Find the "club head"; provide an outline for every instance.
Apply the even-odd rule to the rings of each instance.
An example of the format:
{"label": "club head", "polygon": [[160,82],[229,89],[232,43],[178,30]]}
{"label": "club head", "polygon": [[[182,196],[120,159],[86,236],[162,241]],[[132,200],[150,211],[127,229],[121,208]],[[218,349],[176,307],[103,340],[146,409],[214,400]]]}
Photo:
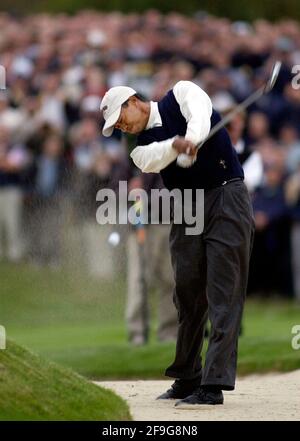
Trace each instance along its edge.
{"label": "club head", "polygon": [[278,77],[280,69],[282,64],[280,61],[276,61],[273,67],[270,78],[265,88],[265,93],[266,93],[270,92],[273,88]]}

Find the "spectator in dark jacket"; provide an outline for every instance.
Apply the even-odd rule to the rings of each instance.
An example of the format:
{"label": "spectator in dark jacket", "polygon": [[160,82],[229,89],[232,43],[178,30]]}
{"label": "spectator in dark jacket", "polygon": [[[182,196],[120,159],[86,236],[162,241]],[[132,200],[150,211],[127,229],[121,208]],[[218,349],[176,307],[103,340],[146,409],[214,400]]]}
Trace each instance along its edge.
{"label": "spectator in dark jacket", "polygon": [[283,189],[282,184],[284,176],[282,167],[274,163],[265,165],[265,183],[254,193],[253,202],[256,228],[256,232],[250,269],[250,273],[249,290],[266,294],[271,293],[278,290],[283,293],[287,294],[291,294],[292,288],[290,281],[291,280],[289,250],[289,225],[288,212]]}

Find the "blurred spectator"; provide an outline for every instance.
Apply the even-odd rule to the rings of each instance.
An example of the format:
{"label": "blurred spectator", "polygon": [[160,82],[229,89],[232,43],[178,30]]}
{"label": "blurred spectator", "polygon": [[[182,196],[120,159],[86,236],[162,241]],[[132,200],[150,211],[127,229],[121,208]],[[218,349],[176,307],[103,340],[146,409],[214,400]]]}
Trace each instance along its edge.
{"label": "blurred spectator", "polygon": [[[127,242],[127,297],[125,317],[128,331],[128,339],[132,345],[142,345],[148,343],[150,328],[150,311],[149,302],[151,290],[156,289],[158,296],[158,318],[158,327],[156,331],[158,341],[175,341],[177,334],[177,312],[173,302],[173,291],[174,287],[170,255],[162,250],[167,250],[169,241],[169,225],[150,224],[143,226],[130,226]],[[142,173],[137,176],[133,177],[129,183],[129,190],[140,188],[144,189],[148,195],[148,216],[151,212],[151,189],[160,189],[164,188],[160,175],[152,173],[147,174]],[[145,236],[143,246],[140,242],[140,232]],[[153,214],[159,219],[159,213]]]}
{"label": "blurred spectator", "polygon": [[32,259],[36,264],[42,264],[56,267],[61,264],[62,254],[62,232],[64,221],[62,210],[63,197],[67,192],[67,164],[64,158],[64,146],[62,138],[58,135],[54,133],[46,138],[42,146],[41,152],[36,158],[32,166],[31,174],[32,190],[29,236],[30,237],[29,252]]}
{"label": "blurred spectator", "polygon": [[83,250],[84,250],[86,263],[89,273],[97,277],[104,278],[113,278],[115,270],[113,251],[108,242],[109,235],[112,231],[112,226],[108,224],[100,225],[96,224],[96,210],[99,205],[96,201],[96,196],[98,191],[104,188],[110,188],[111,178],[113,163],[109,155],[105,152],[94,152],[93,159],[90,167],[86,172],[85,176],[80,177],[85,179],[81,182],[82,186],[77,195],[80,204],[79,208],[80,212]]}
{"label": "blurred spectator", "polygon": [[296,170],[289,178],[286,183],[285,190],[287,203],[290,209],[291,219],[292,223],[291,228],[291,254],[293,274],[293,281],[295,298],[300,302],[300,159],[298,156],[297,162],[296,160],[294,166]]}
{"label": "blurred spectator", "polygon": [[20,130],[20,128],[25,121],[25,117],[24,112],[21,107],[19,110],[10,106],[9,99],[7,95],[0,91],[0,125],[7,127],[8,130],[9,128],[11,141],[16,141],[18,140],[17,136]]}
{"label": "blurred spectator", "polygon": [[300,162],[300,144],[299,133],[296,126],[290,123],[285,123],[281,128],[279,134],[279,141],[281,145],[285,148],[286,154],[286,169],[289,174],[296,171]]}
{"label": "blurred spectator", "polygon": [[[22,216],[23,200],[22,196],[23,192],[23,183],[22,174],[28,165],[29,157],[27,152],[24,146],[20,144],[10,144],[10,130],[6,127],[0,124],[0,230],[1,234],[0,241],[0,258],[6,257],[12,261],[19,261],[23,255],[24,249],[24,244],[21,221]],[[4,237],[6,248],[4,245]]]}
{"label": "blurred spectator", "polygon": [[300,113],[300,95],[299,90],[293,87],[292,82],[285,85],[283,96],[282,109],[279,115],[281,119],[280,124],[288,122],[293,124],[297,127],[299,127]]}
{"label": "blurred spectator", "polygon": [[79,122],[77,126],[73,127],[71,133],[73,136],[73,151],[74,163],[78,170],[80,170],[83,172],[88,172],[93,165],[93,161],[96,154],[103,151],[104,147],[102,137],[100,133],[99,128],[95,119],[86,117]]}
{"label": "blurred spectator", "polygon": [[75,215],[77,226],[80,230],[77,235],[81,238],[80,247],[85,266],[90,274],[102,278],[113,278],[116,270],[115,253],[107,241],[112,230],[112,226],[108,224],[100,225],[96,222],[96,212],[100,203],[96,201],[97,192],[104,188],[114,189],[117,193],[119,180],[129,180],[128,158],[124,156],[124,151],[120,142],[117,138],[103,139],[96,120],[90,116],[86,116],[71,128],[70,135],[73,153],[74,168],[72,182],[72,198],[75,209]]}
{"label": "blurred spectator", "polygon": [[282,185],[284,176],[284,171],[282,167],[277,164],[271,163],[265,166],[265,181],[261,187],[254,193],[253,203],[256,229],[256,233],[250,267],[250,280],[249,287],[250,291],[260,292],[265,295],[284,293],[286,295],[291,295],[292,291],[291,280],[289,251],[289,236],[290,228],[288,216],[288,212]]}
{"label": "blurred spectator", "polygon": [[62,97],[59,87],[60,83],[60,76],[56,73],[51,73],[42,78],[41,89],[40,102],[41,100],[41,106],[39,111],[41,120],[48,123],[57,129],[62,132],[64,129],[66,122],[65,117],[66,119],[65,112]]}
{"label": "blurred spectator", "polygon": [[257,144],[261,141],[270,136],[269,129],[269,121],[267,115],[261,112],[257,112],[250,113],[248,120],[247,133],[247,143],[250,145]]}
{"label": "blurred spectator", "polygon": [[[243,167],[245,178],[245,182],[250,193],[251,193],[261,184],[263,177],[263,164],[261,154],[257,151],[253,151],[247,143],[244,134],[246,123],[246,116],[244,112],[242,112],[235,115],[234,117],[227,126],[228,131],[233,145],[238,155],[240,162]],[[224,114],[225,115],[234,109],[229,108]]]}

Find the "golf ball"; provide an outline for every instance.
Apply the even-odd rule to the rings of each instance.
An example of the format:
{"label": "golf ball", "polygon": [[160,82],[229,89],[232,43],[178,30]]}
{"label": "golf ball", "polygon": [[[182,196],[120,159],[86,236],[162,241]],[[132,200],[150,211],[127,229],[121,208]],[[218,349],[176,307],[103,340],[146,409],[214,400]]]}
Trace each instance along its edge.
{"label": "golf ball", "polygon": [[109,235],[108,239],[108,243],[113,246],[115,247],[119,244],[120,240],[120,236],[118,232],[113,232]]}

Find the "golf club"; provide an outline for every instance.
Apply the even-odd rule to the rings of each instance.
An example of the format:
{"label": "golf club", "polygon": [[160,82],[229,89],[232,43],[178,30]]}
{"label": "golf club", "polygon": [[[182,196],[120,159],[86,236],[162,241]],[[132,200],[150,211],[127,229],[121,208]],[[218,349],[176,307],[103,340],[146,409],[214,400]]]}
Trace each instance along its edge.
{"label": "golf club", "polygon": [[[267,83],[252,94],[230,112],[213,127],[206,138],[200,143],[195,147],[199,148],[219,130],[228,124],[236,114],[244,110],[257,100],[263,95],[270,92],[273,88],[276,81],[282,64],[280,61],[276,61],[274,65],[269,79]],[[188,168],[193,164],[194,160],[191,156],[183,153],[177,156],[177,165],[184,168]]]}

